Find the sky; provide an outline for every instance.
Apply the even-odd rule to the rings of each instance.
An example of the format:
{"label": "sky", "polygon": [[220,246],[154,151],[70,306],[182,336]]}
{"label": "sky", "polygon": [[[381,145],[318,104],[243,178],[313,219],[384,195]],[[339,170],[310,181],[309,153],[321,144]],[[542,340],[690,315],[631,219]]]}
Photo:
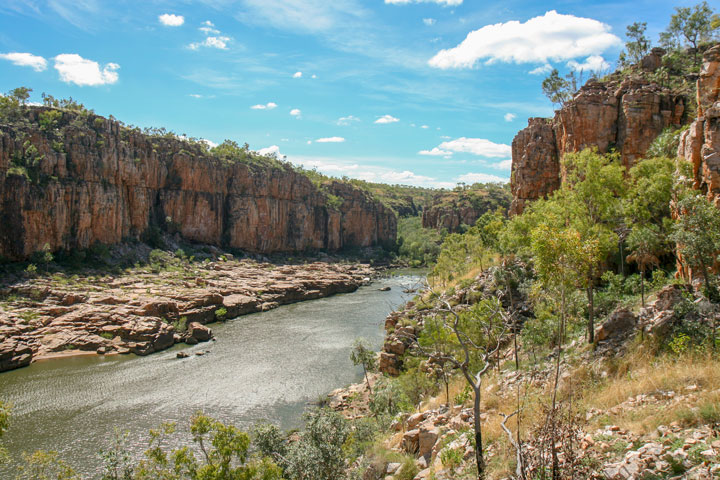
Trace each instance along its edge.
{"label": "sky", "polygon": [[33,89],[31,100],[40,103],[43,91],[58,98],[72,97],[97,112],[142,127],[160,127],[217,144],[228,138],[262,153],[275,153],[289,161],[337,177],[345,175],[374,182],[450,188],[461,182],[508,181],[510,173],[512,139],[531,117],[553,115],[553,106],[541,93],[542,80],[553,67],[564,74],[572,70],[612,72],[625,40],[625,27],[636,21],[648,22],[647,35],[655,42],[677,6],[690,6],[697,2],[654,0],[612,1],[574,0],[228,0],[176,1],[150,0],[0,0],[0,93],[22,85]]}

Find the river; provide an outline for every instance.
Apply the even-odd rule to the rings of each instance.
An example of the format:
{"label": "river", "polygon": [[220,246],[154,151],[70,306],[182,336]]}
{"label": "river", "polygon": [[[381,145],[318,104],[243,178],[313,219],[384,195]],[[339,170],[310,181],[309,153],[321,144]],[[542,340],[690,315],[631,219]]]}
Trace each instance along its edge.
{"label": "river", "polygon": [[[410,298],[403,289],[416,286],[420,278],[418,271],[406,271],[378,280],[352,293],[294,304],[212,325],[217,341],[192,346],[179,346],[147,357],[125,356],[84,356],[36,362],[25,368],[0,374],[0,399],[13,403],[10,429],[2,441],[13,457],[40,449],[56,451],[85,477],[98,476],[100,464],[97,451],[111,443],[115,429],[128,432],[128,446],[138,458],[147,447],[148,430],[166,421],[178,422],[178,430],[186,432],[190,415],[199,410],[213,417],[245,429],[260,420],[271,421],[285,430],[302,426],[302,414],[309,404],[336,388],[362,380],[362,371],[351,363],[349,356],[353,340],[364,336],[376,349],[382,345],[384,320],[387,314]],[[176,359],[176,353],[183,350],[192,355],[186,359]],[[0,477],[4,478],[12,472],[0,468]],[[191,442],[187,433],[178,442]],[[392,288],[387,293],[378,290],[386,285]],[[202,356],[194,355],[197,351],[209,352]]]}

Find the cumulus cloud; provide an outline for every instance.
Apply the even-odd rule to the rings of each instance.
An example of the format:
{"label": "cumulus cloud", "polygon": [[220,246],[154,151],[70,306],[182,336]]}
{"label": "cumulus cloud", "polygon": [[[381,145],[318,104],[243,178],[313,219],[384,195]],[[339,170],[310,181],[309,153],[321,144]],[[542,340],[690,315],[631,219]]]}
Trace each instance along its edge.
{"label": "cumulus cloud", "polygon": [[489,158],[501,158],[511,156],[511,147],[508,145],[495,143],[486,139],[461,137],[457,139],[441,143],[438,148],[459,153],[468,153]]}
{"label": "cumulus cloud", "polygon": [[320,138],[316,140],[314,140],[318,143],[341,143],[345,142],[345,138],[335,136],[337,137],[330,137]]}
{"label": "cumulus cloud", "polygon": [[431,156],[441,156],[448,157],[452,155],[454,153],[451,151],[443,150],[437,147],[435,147],[430,150],[422,150],[418,152],[420,155]]}
{"label": "cumulus cloud", "polygon": [[260,155],[268,155],[272,156],[273,155],[280,156],[280,150],[279,146],[275,145],[273,145],[266,148],[263,148],[257,151]]}
{"label": "cumulus cloud", "polygon": [[486,183],[497,182],[504,183],[508,182],[508,178],[503,178],[495,175],[482,173],[468,173],[457,177],[457,182],[463,182],[468,184],[479,183]]}
{"label": "cumulus cloud", "polygon": [[400,120],[390,115],[385,115],[379,118],[373,123],[378,124],[386,124],[395,123],[399,121]]}
{"label": "cumulus cloud", "polygon": [[250,108],[254,110],[271,110],[277,107],[278,106],[275,102],[270,102],[266,104],[259,104],[251,106]]}
{"label": "cumulus cloud", "polygon": [[185,20],[183,16],[179,15],[171,14],[163,14],[158,17],[161,24],[168,26],[177,27],[183,25]]}
{"label": "cumulus cloud", "polygon": [[386,4],[400,5],[404,5],[412,3],[434,3],[445,6],[458,6],[462,4],[464,0],[385,0]]}
{"label": "cumulus cloud", "polygon": [[293,74],[293,78],[302,78],[303,74],[301,71],[299,71]]}
{"label": "cumulus cloud", "polygon": [[507,159],[500,162],[490,164],[489,166],[492,168],[499,170],[510,170],[512,166],[512,161],[511,159]]}
{"label": "cumulus cloud", "polygon": [[582,63],[572,60],[567,63],[567,66],[571,69],[575,71],[587,71],[598,72],[606,70],[610,68],[610,64],[600,55],[594,55],[589,57]]}
{"label": "cumulus cloud", "polygon": [[204,41],[191,43],[188,47],[193,50],[197,50],[202,47],[207,47],[225,50],[227,49],[227,44],[232,40],[231,37],[225,36],[208,36]]}
{"label": "cumulus cloud", "polygon": [[534,75],[542,75],[547,74],[551,72],[553,68],[550,64],[547,63],[543,65],[538,67],[528,72],[531,74]]}
{"label": "cumulus cloud", "polygon": [[300,118],[302,114],[301,110],[296,108],[297,109],[293,109],[290,111],[290,115],[296,117],[296,118]]}
{"label": "cumulus cloud", "polygon": [[0,54],[0,59],[4,59],[12,62],[14,65],[31,67],[36,71],[44,71],[47,67],[47,61],[44,57],[38,56],[28,53],[10,52],[12,53]]}
{"label": "cumulus cloud", "polygon": [[218,143],[216,143],[208,139],[202,139],[199,141],[203,142],[208,145],[209,148],[214,148],[218,146]]}
{"label": "cumulus cloud", "polygon": [[100,63],[86,59],[77,54],[60,54],[54,58],[54,68],[59,72],[61,81],[68,83],[73,83],[79,86],[96,86],[116,83],[119,78],[117,71],[120,67],[117,63],[108,63],[101,70]]}
{"label": "cumulus cloud", "polygon": [[423,125],[419,128],[424,129],[429,129],[429,126],[427,125]]}
{"label": "cumulus cloud", "polygon": [[436,22],[436,20],[432,18],[425,18],[424,17],[423,22],[426,26],[431,26],[435,24]]}
{"label": "cumulus cloud", "polygon": [[511,122],[517,117],[516,114],[512,113],[506,113],[504,116],[504,120],[507,122]]}
{"label": "cumulus cloud", "polygon": [[339,118],[337,122],[337,125],[342,126],[347,126],[354,122],[358,122],[361,120],[353,115],[349,115],[349,116]]}
{"label": "cumulus cloud", "polygon": [[560,14],[553,10],[547,12],[542,16],[532,18],[525,22],[513,21],[485,26],[469,33],[465,40],[456,47],[440,51],[428,62],[430,66],[443,69],[456,68],[469,68],[474,66],[483,58],[487,63],[502,62],[524,63],[541,62],[545,63],[549,60],[559,61],[599,54],[610,48],[618,47],[622,44],[621,40],[610,32],[610,26],[593,19]]}

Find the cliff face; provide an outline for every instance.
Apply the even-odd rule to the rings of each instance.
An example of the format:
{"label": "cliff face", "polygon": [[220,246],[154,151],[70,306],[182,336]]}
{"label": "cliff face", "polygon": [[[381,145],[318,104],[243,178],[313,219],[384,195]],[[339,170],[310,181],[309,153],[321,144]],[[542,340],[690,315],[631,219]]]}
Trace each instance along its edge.
{"label": "cliff face", "polygon": [[500,208],[506,210],[510,205],[510,196],[506,187],[494,184],[477,184],[461,191],[456,190],[442,192],[434,196],[431,204],[423,210],[422,225],[425,228],[445,229],[449,232],[459,232],[461,224],[471,226],[486,212]]}
{"label": "cliff face", "polygon": [[710,199],[720,206],[720,44],[704,52],[703,67],[698,80],[697,96],[698,110],[698,117],[682,135],[679,144],[678,155],[693,165],[694,187],[706,193]]}
{"label": "cliff face", "polygon": [[[110,244],[129,239],[140,239],[152,228],[176,231],[188,240],[264,253],[318,249],[337,250],[346,247],[362,247],[395,242],[396,220],[394,213],[362,191],[340,183],[330,186],[331,192],[343,200],[339,208],[328,207],[326,196],[316,188],[308,178],[288,167],[222,162],[201,149],[175,138],[149,136],[123,127],[118,122],[91,115],[84,118],[73,112],[63,111],[62,128],[41,128],[38,123],[41,113],[48,109],[32,108],[26,112],[28,122],[23,127],[0,125],[0,255],[13,260],[24,259],[47,244],[52,250],[86,248],[97,242]],[[18,171],[18,162],[29,166],[30,176]]]}
{"label": "cliff face", "polygon": [[513,142],[512,155],[512,176],[511,185],[513,196],[511,214],[521,214],[526,203],[545,196],[560,187],[561,159],[565,153],[577,152],[589,147],[597,147],[599,152],[606,153],[613,149],[618,152],[624,165],[630,167],[643,155],[657,135],[670,126],[681,126],[685,121],[685,97],[638,77],[632,77],[619,82],[600,82],[592,80],[582,87],[572,100],[556,113],[554,119],[530,119],[528,127],[518,133]]}

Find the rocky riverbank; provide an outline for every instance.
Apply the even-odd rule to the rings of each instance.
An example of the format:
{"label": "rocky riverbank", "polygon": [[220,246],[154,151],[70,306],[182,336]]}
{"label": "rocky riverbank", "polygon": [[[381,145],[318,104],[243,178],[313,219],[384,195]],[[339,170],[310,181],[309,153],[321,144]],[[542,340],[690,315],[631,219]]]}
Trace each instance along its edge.
{"label": "rocky riverbank", "polygon": [[246,260],[235,260],[223,255],[219,260],[198,262],[187,261],[176,263],[161,269],[152,266],[130,269],[121,274],[98,274],[79,277],[62,273],[0,283],[0,372],[25,366],[36,360],[55,356],[81,353],[116,354],[134,353],[144,355],[163,350],[181,342],[190,344],[210,340],[213,332],[203,325],[216,321],[222,321],[242,315],[272,309],[281,305],[354,291],[374,274],[374,270],[367,265],[317,262],[299,265],[282,265]]}

